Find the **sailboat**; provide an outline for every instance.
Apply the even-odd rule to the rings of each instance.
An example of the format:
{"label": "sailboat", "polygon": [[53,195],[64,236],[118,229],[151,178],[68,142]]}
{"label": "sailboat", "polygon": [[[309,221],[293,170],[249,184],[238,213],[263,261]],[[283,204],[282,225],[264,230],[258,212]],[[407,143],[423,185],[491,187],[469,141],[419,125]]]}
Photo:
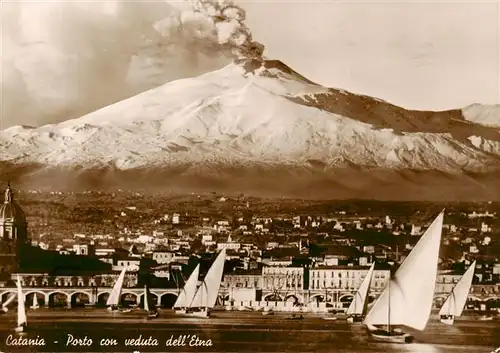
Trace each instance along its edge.
{"label": "sailboat", "polygon": [[[391,329],[393,325],[403,325],[419,330],[424,330],[429,319],[431,312],[435,287],[442,229],[444,214],[444,209],[432,223],[396,272],[365,318],[364,322],[374,340],[395,343],[409,343],[413,341],[413,337],[399,329]],[[374,325],[382,325],[386,328],[378,327]]]}
{"label": "sailboat", "polygon": [[187,314],[192,316],[206,318],[209,316],[209,312],[216,304],[222,278],[226,255],[226,251],[224,248],[219,254],[207,273],[202,283],[198,288],[190,305],[190,310]]}
{"label": "sailboat", "polygon": [[474,275],[475,266],[476,262],[474,261],[469,268],[460,279],[451,291],[439,312],[440,317],[440,321],[445,324],[452,325],[454,322],[455,317],[457,317],[461,315],[464,309],[471,286]]}
{"label": "sailboat", "polygon": [[7,311],[8,313],[8,306],[13,300],[17,298],[17,293],[13,293],[2,305],[2,311],[6,313]]}
{"label": "sailboat", "polygon": [[[121,294],[125,276],[126,270],[124,267],[118,278],[110,294],[106,303],[107,306],[109,311],[117,311],[121,297]],[[121,310],[124,312],[131,311],[129,310]]]}
{"label": "sailboat", "polygon": [[148,318],[155,318],[159,316],[159,314],[157,310],[151,310],[149,304],[149,299],[151,295],[149,291],[147,286],[144,286],[144,309],[148,314]]}
{"label": "sailboat", "polygon": [[372,279],[375,265],[375,263],[373,263],[355,295],[349,307],[346,312],[347,316],[347,321],[352,323],[355,322],[362,322],[364,317],[366,314],[368,301],[367,300]]}
{"label": "sailboat", "polygon": [[189,308],[193,300],[196,293],[198,281],[200,264],[198,264],[190,275],[178,297],[174,304],[173,308],[176,314],[185,314],[187,308]]}
{"label": "sailboat", "polygon": [[24,296],[22,291],[21,284],[19,277],[18,276],[17,285],[17,298],[18,302],[17,319],[17,327],[15,328],[15,332],[20,333],[25,331],[27,327],[27,317],[26,313]]}
{"label": "sailboat", "polygon": [[29,308],[33,309],[37,309],[39,308],[39,304],[38,302],[36,293],[33,293],[33,302],[31,307]]}

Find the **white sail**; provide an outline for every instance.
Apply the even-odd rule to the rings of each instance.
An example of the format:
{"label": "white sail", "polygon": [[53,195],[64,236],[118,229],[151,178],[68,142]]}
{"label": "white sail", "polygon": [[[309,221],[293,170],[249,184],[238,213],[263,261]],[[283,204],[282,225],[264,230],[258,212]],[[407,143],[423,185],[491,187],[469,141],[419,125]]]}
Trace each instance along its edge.
{"label": "white sail", "polygon": [[361,315],[365,314],[365,312],[369,290],[371,285],[372,278],[374,270],[375,263],[373,263],[355,295],[349,307],[346,312],[347,315]]}
{"label": "white sail", "polygon": [[20,279],[18,277],[17,284],[17,298],[18,302],[17,321],[17,325],[18,327],[27,324],[27,318],[26,313],[24,296],[22,291]]}
{"label": "white sail", "polygon": [[198,264],[190,275],[178,297],[173,307],[176,308],[184,308],[188,307],[191,303],[196,293],[197,286],[198,282],[199,272],[200,265]]}
{"label": "white sail", "polygon": [[38,308],[39,306],[37,298],[37,294],[35,293],[33,293],[33,301],[32,308]]}
{"label": "white sail", "polygon": [[144,286],[144,309],[145,311],[149,311],[150,310],[149,305],[149,297],[148,293],[147,286]]}
{"label": "white sail", "polygon": [[225,262],[226,252],[224,248],[219,254],[214,262],[208,271],[203,282],[198,288],[190,306],[191,307],[195,307],[212,308],[215,306],[222,279],[223,271]]}
{"label": "white sail", "polygon": [[13,300],[17,298],[17,292],[13,294],[2,304],[3,309],[4,308],[6,308]]}
{"label": "white sail", "polygon": [[116,306],[119,304],[124,280],[126,271],[126,267],[125,269],[124,267],[118,278],[108,298],[106,305],[111,306]]}
{"label": "white sail", "polygon": [[440,310],[439,315],[447,315],[460,316],[462,313],[465,306],[470,289],[472,285],[472,282],[474,275],[475,266],[476,262],[474,261],[469,268],[453,288]]}
{"label": "white sail", "polygon": [[444,209],[436,218],[390,280],[389,283],[366,316],[364,323],[369,326],[378,325],[404,325],[419,330],[424,330],[431,313],[437,273],[438,260],[444,214]]}

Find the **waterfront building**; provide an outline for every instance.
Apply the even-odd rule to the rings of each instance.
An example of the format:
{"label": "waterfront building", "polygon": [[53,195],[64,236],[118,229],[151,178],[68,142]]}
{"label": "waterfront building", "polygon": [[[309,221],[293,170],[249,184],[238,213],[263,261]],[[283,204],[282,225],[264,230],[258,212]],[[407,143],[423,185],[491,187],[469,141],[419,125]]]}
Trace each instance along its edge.
{"label": "waterfront building", "polygon": [[[369,266],[324,266],[311,269],[309,275],[309,289],[341,289],[354,291],[358,289],[369,270]],[[386,285],[390,277],[390,269],[379,264],[374,271],[373,278],[371,284],[371,289],[377,291],[381,291]]]}

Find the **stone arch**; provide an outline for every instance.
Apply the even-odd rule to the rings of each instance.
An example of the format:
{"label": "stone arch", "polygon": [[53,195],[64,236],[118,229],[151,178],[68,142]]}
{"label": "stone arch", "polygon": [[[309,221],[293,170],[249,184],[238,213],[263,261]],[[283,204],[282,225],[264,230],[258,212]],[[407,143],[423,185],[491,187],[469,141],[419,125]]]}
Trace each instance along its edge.
{"label": "stone arch", "polygon": [[85,305],[90,303],[91,299],[91,294],[86,291],[75,291],[69,295],[70,299],[71,307],[84,307]]}
{"label": "stone arch", "polygon": [[339,301],[341,304],[343,308],[348,308],[353,300],[354,299],[354,295],[350,294],[345,294],[339,297]]}
{"label": "stone arch", "polygon": [[176,294],[172,293],[165,293],[160,296],[160,303],[161,307],[168,308],[172,308],[176,301],[178,297]]}
{"label": "stone arch", "polygon": [[434,307],[439,308],[443,305],[448,295],[446,294],[439,294],[434,296],[433,301]]}
{"label": "stone arch", "polygon": [[12,290],[7,290],[9,291],[4,291],[0,293],[0,298],[2,303],[6,301],[11,295],[16,293],[16,291]]}
{"label": "stone arch", "polygon": [[45,293],[41,291],[33,290],[34,291],[29,291],[25,293],[24,292],[25,298],[25,305],[29,307],[33,306],[33,300],[35,295],[36,295],[37,301],[39,306],[42,307],[46,304],[46,295]]}
{"label": "stone arch", "polygon": [[110,294],[110,291],[101,291],[103,292],[98,292],[97,297],[96,307],[97,306],[105,306],[106,304],[106,302]]}
{"label": "stone arch", "polygon": [[275,293],[270,293],[263,297],[264,301],[283,301],[283,299],[279,294]]}
{"label": "stone arch", "polygon": [[[160,296],[155,293],[150,292],[150,300],[149,304],[150,308],[153,308],[159,306],[160,300]],[[141,309],[144,305],[144,293],[139,293],[141,294],[136,294],[136,302],[140,304]]]}
{"label": "stone arch", "polygon": [[64,292],[60,291],[54,291],[47,294],[49,307],[56,307],[67,306],[68,302],[68,298],[69,300],[71,296]]}
{"label": "stone arch", "polygon": [[494,296],[496,297],[487,298],[484,302],[486,305],[487,310],[491,310],[496,308],[500,308],[500,297]]}
{"label": "stone arch", "polygon": [[298,304],[300,301],[297,295],[293,294],[289,294],[285,296],[284,301],[293,303],[294,304]]}
{"label": "stone arch", "polygon": [[134,305],[138,303],[139,303],[140,299],[142,303],[142,299],[141,297],[142,293],[140,294],[133,292],[129,291],[125,291],[124,293],[123,291],[120,297],[120,303],[124,306]]}
{"label": "stone arch", "polygon": [[467,301],[477,301],[479,302],[483,300],[483,299],[477,296],[473,295],[469,295],[467,299]]}
{"label": "stone arch", "polygon": [[325,296],[324,294],[314,294],[316,295],[312,295],[309,300],[309,303],[316,303],[325,302],[326,297]]}

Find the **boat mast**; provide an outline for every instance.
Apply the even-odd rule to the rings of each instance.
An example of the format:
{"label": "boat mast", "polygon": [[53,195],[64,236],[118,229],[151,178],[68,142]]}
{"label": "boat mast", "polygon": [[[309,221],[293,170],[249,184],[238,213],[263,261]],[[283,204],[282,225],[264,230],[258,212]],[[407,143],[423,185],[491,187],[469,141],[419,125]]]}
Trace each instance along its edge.
{"label": "boat mast", "polygon": [[[450,299],[450,303],[448,313],[449,316],[454,316],[455,308],[455,297],[454,288],[450,294],[451,298]],[[453,307],[452,305],[453,303]]]}
{"label": "boat mast", "polygon": [[390,326],[390,321],[391,315],[390,306],[391,308],[390,301],[391,295],[390,284],[392,279],[390,278],[388,285],[388,319],[387,330],[390,334],[391,331]]}

